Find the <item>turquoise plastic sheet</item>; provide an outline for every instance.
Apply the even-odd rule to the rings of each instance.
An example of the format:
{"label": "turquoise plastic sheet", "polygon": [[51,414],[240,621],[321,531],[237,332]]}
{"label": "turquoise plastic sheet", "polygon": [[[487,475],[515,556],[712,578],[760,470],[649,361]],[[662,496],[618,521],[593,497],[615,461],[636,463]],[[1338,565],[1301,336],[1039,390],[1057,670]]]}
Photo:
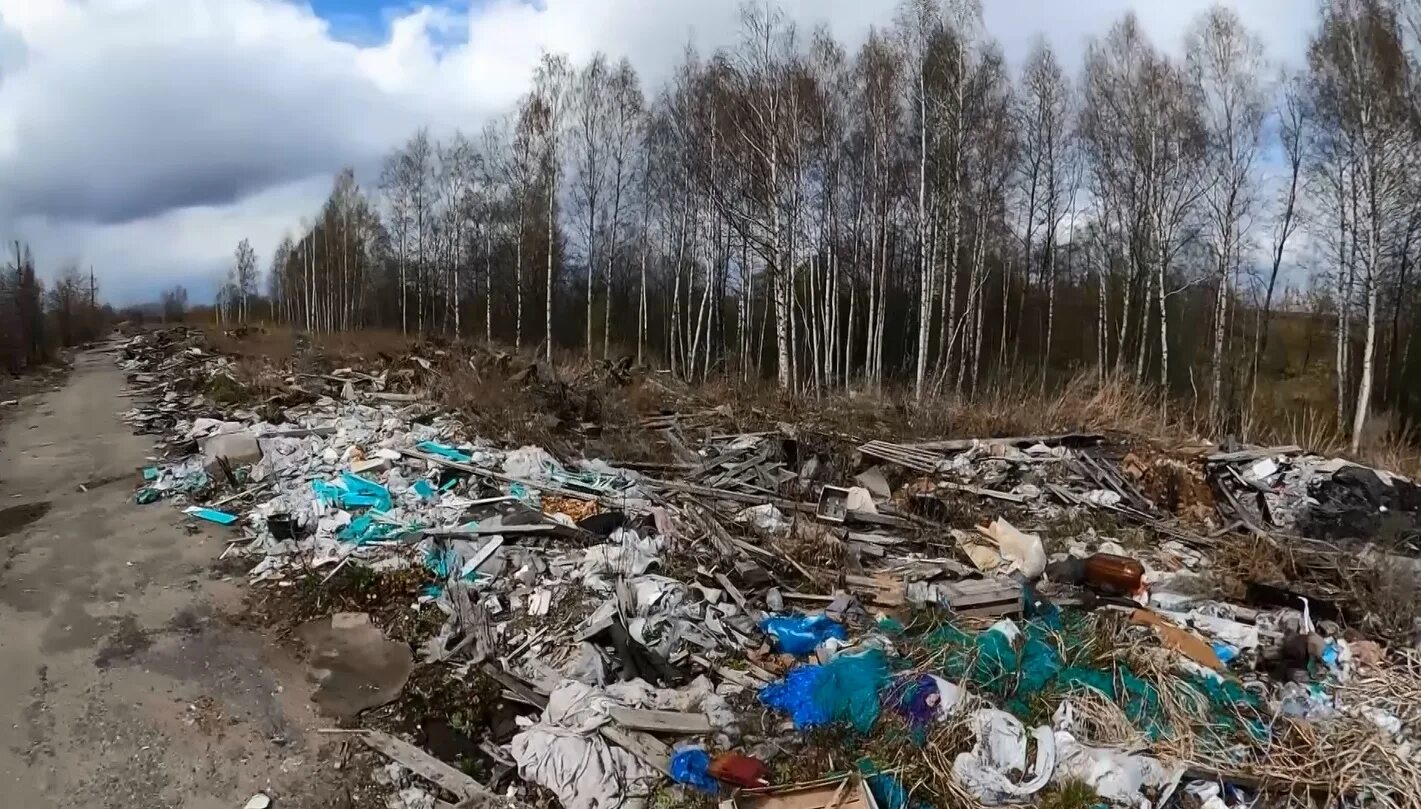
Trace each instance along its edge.
{"label": "turquoise plastic sheet", "polygon": [[425,441],[416,445],[417,449],[427,454],[434,455],[453,462],[462,463],[467,463],[472,460],[472,456],[454,447],[432,441]]}
{"label": "turquoise plastic sheet", "polygon": [[379,511],[388,511],[392,506],[391,496],[385,487],[349,472],[342,474],[337,482],[313,481],[312,488],[318,498],[325,502],[337,504],[342,508],[373,508]]}

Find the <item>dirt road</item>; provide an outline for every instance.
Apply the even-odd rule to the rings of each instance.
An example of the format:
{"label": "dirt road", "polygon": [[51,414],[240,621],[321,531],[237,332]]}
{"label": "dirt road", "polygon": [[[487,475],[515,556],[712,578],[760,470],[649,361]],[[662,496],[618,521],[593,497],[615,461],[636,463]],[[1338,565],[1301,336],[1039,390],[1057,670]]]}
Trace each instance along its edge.
{"label": "dirt road", "polygon": [[309,709],[309,687],[299,665],[259,636],[233,627],[220,616],[237,607],[238,589],[212,570],[223,543],[217,533],[189,534],[171,504],[135,506],[131,499],[136,472],[152,449],[148,438],[133,436],[118,414],[129,407],[123,376],[108,353],[80,354],[67,385],[10,409],[0,429],[0,807],[92,807],[224,809],[241,808],[256,791],[270,793],[275,808],[340,804],[320,782],[334,768],[317,753],[319,719]]}

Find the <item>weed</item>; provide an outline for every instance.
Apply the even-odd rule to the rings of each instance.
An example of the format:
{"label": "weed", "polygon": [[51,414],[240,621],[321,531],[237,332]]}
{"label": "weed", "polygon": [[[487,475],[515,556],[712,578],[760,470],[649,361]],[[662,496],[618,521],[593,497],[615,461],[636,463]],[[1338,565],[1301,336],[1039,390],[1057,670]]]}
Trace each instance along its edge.
{"label": "weed", "polygon": [[211,377],[204,386],[204,394],[216,403],[229,405],[244,403],[250,399],[251,393],[248,388],[226,373],[220,373]]}
{"label": "weed", "polygon": [[1073,778],[1062,781],[1059,785],[1042,792],[1038,800],[1038,809],[1090,809],[1103,803],[1102,799],[1090,785],[1083,780]]}

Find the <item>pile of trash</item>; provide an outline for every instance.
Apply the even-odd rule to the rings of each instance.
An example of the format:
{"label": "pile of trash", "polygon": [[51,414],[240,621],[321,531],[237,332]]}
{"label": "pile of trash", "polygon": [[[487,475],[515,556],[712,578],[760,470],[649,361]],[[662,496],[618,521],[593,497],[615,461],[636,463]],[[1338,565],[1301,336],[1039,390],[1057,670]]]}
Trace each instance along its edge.
{"label": "pile of trash", "polygon": [[1411,643],[1365,633],[1367,606],[1341,602],[1325,582],[1293,582],[1237,567],[1242,548],[1337,559],[1339,540],[1384,559],[1412,560],[1420,497],[1409,480],[1285,448],[1229,448],[1166,462],[1092,434],[840,447],[786,425],[755,433],[716,432],[716,411],[649,416],[642,424],[671,461],[557,457],[537,446],[506,447],[469,432],[465,422],[411,388],[391,393],[380,374],[330,373],[310,396],[246,406],[219,402],[202,381],[232,369],[191,331],[142,333],[124,345],[122,362],[139,399],[127,417],[137,431],[159,435],[164,457],[143,471],[135,502],[170,501],[229,534],[222,556],[245,559],[251,586],[273,597],[351,573],[418,575],[424,584],[411,609],[434,617],[423,637],[392,640],[364,613],[326,615],[296,633],[328,662],[316,706],[346,721],[399,699],[405,680],[424,667],[461,680],[487,679],[517,721],[460,730],[486,761],[488,776],[479,781],[402,739],[373,728],[351,732],[398,764],[387,775],[393,808],[452,801],[534,803],[548,794],[569,809],[649,806],[667,788],[770,809],[1031,803],[1068,790],[1094,805],[1235,807],[1273,799],[1417,806],[1421,793],[1416,756],[1421,664]]}

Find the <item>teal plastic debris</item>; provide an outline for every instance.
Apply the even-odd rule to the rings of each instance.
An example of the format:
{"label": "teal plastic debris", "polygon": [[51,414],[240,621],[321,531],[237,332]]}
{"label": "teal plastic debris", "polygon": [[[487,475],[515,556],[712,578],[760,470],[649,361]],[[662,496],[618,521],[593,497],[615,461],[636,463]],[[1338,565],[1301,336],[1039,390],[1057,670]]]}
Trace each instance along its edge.
{"label": "teal plastic debris", "polygon": [[316,480],[311,483],[313,491],[318,499],[324,504],[339,504],[341,499],[346,493],[344,489],[325,481]]}
{"label": "teal plastic debris", "polygon": [[809,616],[794,614],[765,617],[761,624],[761,628],[774,639],[776,648],[780,651],[800,657],[810,654],[825,640],[832,639],[845,640],[847,636],[844,627],[837,622],[823,615]]}
{"label": "teal plastic debris", "polygon": [[364,514],[354,519],[347,525],[337,532],[337,540],[354,543],[358,545],[391,537],[403,531],[406,527],[401,525],[380,521],[370,514]]}
{"label": "teal plastic debris", "polygon": [[1025,700],[1043,689],[1062,668],[1061,655],[1051,643],[1052,629],[1045,620],[1028,621],[1023,631],[1010,621],[1000,621],[988,630],[971,636],[949,625],[939,629],[927,637],[928,646],[951,646],[943,665],[944,676],[950,680],[968,679],[982,689],[1006,700],[1016,699],[1006,705],[1007,710],[1018,715],[1025,712]]}
{"label": "teal plastic debris", "polygon": [[884,651],[877,649],[869,649],[859,653],[841,654],[824,665],[802,665],[791,669],[782,681],[767,685],[760,691],[759,698],[763,704],[789,714],[798,730],[838,722],[848,722],[861,733],[867,733],[874,725],[880,712],[879,692],[889,681],[888,663]]}
{"label": "teal plastic debris", "polygon": [[234,524],[239,520],[239,516],[213,509],[205,508],[195,508],[186,512],[195,517],[224,526]]}
{"label": "teal plastic debris", "polygon": [[179,484],[178,488],[182,491],[191,494],[199,491],[208,486],[211,481],[210,477],[204,472],[199,470],[183,478]]}
{"label": "teal plastic debris", "polygon": [[434,487],[427,479],[421,479],[412,484],[411,488],[422,500],[430,500],[434,498],[437,492]]}
{"label": "teal plastic debris", "polygon": [[163,498],[163,493],[151,487],[145,487],[138,490],[135,495],[135,503],[144,505],[153,503]]}
{"label": "teal plastic debris", "polygon": [[[899,779],[892,775],[883,773],[868,757],[858,759],[857,768],[866,781],[879,809],[909,809],[908,792]],[[919,809],[920,805],[914,805],[913,809]]]}
{"label": "teal plastic debris", "polygon": [[371,507],[381,511],[388,511],[392,506],[390,492],[383,486],[351,473],[347,472],[342,474],[341,479],[349,493],[346,499],[349,504],[356,507],[363,505]]}
{"label": "teal plastic debris", "polygon": [[878,619],[877,624],[879,631],[891,637],[901,637],[907,632],[906,627],[899,619],[889,616],[883,616]]}
{"label": "teal plastic debris", "polygon": [[434,455],[458,463],[467,463],[472,460],[472,456],[454,447],[432,441],[425,441],[416,445],[417,449],[427,454]]}
{"label": "teal plastic debris", "polygon": [[332,503],[344,508],[373,508],[379,511],[388,511],[392,506],[391,496],[385,487],[349,472],[342,474],[338,482],[312,481],[312,488],[318,498],[325,503]]}
{"label": "teal plastic debris", "polygon": [[146,467],[142,469],[142,476],[145,481],[152,481],[157,479],[160,474],[160,470],[156,467]]}
{"label": "teal plastic debris", "polygon": [[[1060,695],[1091,690],[1121,706],[1131,723],[1152,740],[1164,739],[1172,732],[1158,687],[1135,674],[1129,666],[1118,662],[1102,668],[1088,652],[1090,629],[1084,615],[1044,615],[1019,626],[1005,621],[974,635],[947,625],[917,639],[933,651],[944,678],[963,681],[998,698],[1003,708],[1022,720],[1032,717],[1033,700],[1044,695]],[[1209,726],[1197,730],[1202,740],[1223,749],[1242,731],[1257,739],[1267,739],[1266,725],[1252,718],[1260,714],[1260,702],[1235,683],[1202,676],[1173,680],[1169,687],[1174,698],[1211,706]],[[1243,715],[1242,723],[1233,717]]]}

